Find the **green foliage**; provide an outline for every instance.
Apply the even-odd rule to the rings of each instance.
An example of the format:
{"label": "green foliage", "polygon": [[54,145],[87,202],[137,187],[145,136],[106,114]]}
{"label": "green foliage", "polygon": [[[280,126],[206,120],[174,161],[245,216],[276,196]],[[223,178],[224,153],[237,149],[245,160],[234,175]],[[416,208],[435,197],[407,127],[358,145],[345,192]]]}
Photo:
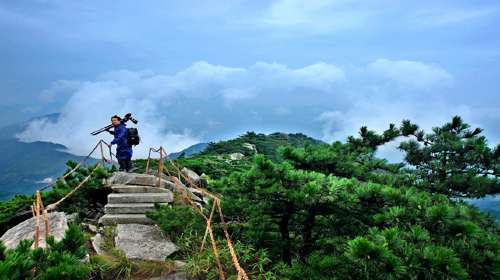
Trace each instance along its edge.
{"label": "green foliage", "polygon": [[[218,272],[210,241],[208,238],[202,251],[201,246],[206,224],[202,216],[191,207],[185,205],[163,206],[156,204],[154,210],[147,213],[147,216],[154,220],[160,227],[162,231],[168,235],[179,247],[179,252],[175,253],[175,258],[181,258],[186,260],[186,265],[181,269],[195,279],[214,279],[218,278]],[[255,250],[252,246],[238,242],[233,245],[238,255],[240,263],[246,270],[251,279],[276,279],[270,267],[271,261],[266,250]],[[223,236],[220,228],[214,222],[212,226],[215,235],[221,262],[227,279],[236,279],[237,273],[234,268],[227,244]]]}
{"label": "green foliage", "polygon": [[354,178],[365,181],[370,181],[398,186],[408,185],[416,179],[409,173],[402,172],[403,164],[390,164],[384,159],[380,159],[375,157],[376,150],[371,147],[366,147],[337,141],[331,144],[311,145],[306,145],[302,148],[286,147],[281,147],[279,150],[283,158],[291,162],[296,168],[306,170],[316,171],[341,177]]}
{"label": "green foliage", "polygon": [[[241,266],[244,267],[246,272],[250,279],[262,279],[271,280],[278,279],[273,271],[270,270],[271,259],[270,259],[266,250],[256,250],[250,246],[244,244],[240,242],[237,242],[233,245],[235,250],[238,254],[238,258]],[[181,268],[187,275],[196,279],[204,280],[207,279],[219,279],[219,273],[213,253],[210,246],[201,252],[194,252],[186,259],[186,265]],[[230,252],[226,245],[226,240],[216,240],[218,246],[221,265],[227,279],[236,280],[237,278],[237,272],[232,263]]]}
{"label": "green foliage", "polygon": [[[2,157],[0,164],[0,202],[12,198],[17,194],[24,194],[28,195],[35,191],[40,184],[34,182],[44,178],[52,177],[63,172],[65,168],[65,163],[69,160],[74,160],[78,161],[83,159],[83,157],[73,155],[64,151],[67,149],[64,145],[38,141],[27,143],[21,142],[14,137],[15,134],[22,132],[24,128],[19,127],[16,132],[12,131],[12,135],[7,135],[3,130],[0,139],[0,153]],[[96,161],[90,158],[89,162],[93,163]]]}
{"label": "green foliage", "polygon": [[318,144],[322,142],[300,133],[293,134],[279,133],[274,133],[267,135],[260,133],[258,134],[254,132],[247,132],[247,133],[237,138],[225,141],[221,141],[216,143],[212,142],[207,147],[201,154],[206,155],[217,155],[233,153],[241,153],[245,155],[253,155],[255,152],[243,146],[244,143],[249,143],[255,145],[258,153],[266,156],[266,158],[276,161],[282,160],[277,150],[281,146],[286,146],[301,147],[308,143]]}
{"label": "green foliage", "polygon": [[[454,197],[459,196],[478,196],[497,191],[500,148],[489,149],[480,129],[472,130],[457,117],[451,122],[427,134],[416,125],[404,120],[399,128],[392,124],[381,135],[362,126],[358,137],[349,137],[346,142],[320,143],[302,135],[276,134],[267,135],[250,132],[236,139],[210,144],[204,153],[187,158],[176,159],[177,164],[207,175],[211,178],[208,189],[220,195],[225,218],[241,265],[253,279],[500,279],[500,226],[493,219]],[[218,279],[217,268],[209,240],[200,248],[206,224],[204,219],[191,207],[175,204],[171,207],[156,205],[154,211],[147,213],[181,249],[172,257],[186,260],[185,272],[198,279]],[[139,268],[113,247],[110,229],[105,229],[105,240],[110,253],[91,258],[95,275],[105,279],[129,279]],[[75,199],[62,206],[67,212],[93,206],[84,198],[100,196],[100,178],[108,177],[110,171],[98,169],[87,187]],[[392,164],[376,157],[377,148],[400,137],[415,138],[400,145],[411,168],[405,168],[405,164]],[[0,265],[2,258],[16,260],[14,273],[21,278],[30,276],[31,268],[45,263],[43,250],[36,250],[35,259],[18,257],[0,248]],[[212,224],[223,267],[228,279],[237,278],[217,215]],[[63,182],[59,182],[50,193],[44,194],[44,202],[61,197],[93,170],[83,169]],[[54,254],[62,255],[60,247],[70,251],[70,256],[80,256],[79,245],[81,240],[76,232],[67,232],[73,239],[50,245]],[[0,204],[0,224],[23,203],[30,204],[32,198],[19,197],[16,203]],[[67,258],[57,270],[78,271]],[[224,154],[240,152],[246,155],[242,160],[231,161]],[[177,176],[177,170],[165,160],[165,172]],[[243,146],[244,143],[256,144],[259,155]],[[29,250],[29,244],[21,244],[18,248],[20,256]],[[145,160],[137,160],[134,165],[142,172],[145,168]],[[146,269],[152,271],[169,270],[168,266]],[[159,161],[151,161],[150,170],[156,169]],[[203,211],[208,216],[209,205]]]}
{"label": "green foliage", "polygon": [[[27,211],[34,201],[33,197],[29,197],[24,195],[16,195],[15,197],[7,201],[0,202],[0,234],[2,234],[10,228],[9,222],[15,217],[15,215],[23,211]],[[27,212],[31,214],[31,211]]]}
{"label": "green foliage", "polygon": [[[431,191],[454,196],[481,197],[487,194],[500,192],[500,145],[493,149],[489,148],[485,136],[481,136],[482,131],[479,127],[471,131],[469,125],[463,122],[460,117],[454,117],[451,122],[439,127],[433,128],[432,133],[426,134],[415,125],[411,128],[405,129],[404,136],[414,136],[415,140],[410,140],[400,144],[400,149],[406,153],[405,160],[411,165],[416,167],[416,173],[421,180],[418,185]],[[407,121],[403,126],[410,126]]]}
{"label": "green foliage", "polygon": [[[217,182],[214,188],[224,194],[223,206],[227,214],[244,222],[244,226],[240,227],[242,238],[251,242],[258,248],[268,248],[273,256],[281,255],[283,261],[290,263],[295,254],[304,259],[314,247],[313,231],[319,222],[330,222],[322,218],[333,213],[339,213],[339,217],[346,215],[355,202],[352,195],[342,189],[340,184],[331,182],[333,177],[328,177],[320,173],[294,169],[288,162],[276,164],[259,156],[250,170],[241,174],[234,174]],[[337,204],[341,200],[345,204]]]}
{"label": "green foliage", "polygon": [[64,238],[57,243],[51,235],[48,241],[47,239],[48,249],[43,248],[31,249],[32,240],[22,240],[16,248],[12,250],[4,250],[4,259],[0,259],[0,279],[78,279],[85,279],[91,270],[90,266],[82,263],[80,260],[85,256],[86,252],[84,247],[85,239],[83,234],[76,225],[71,224],[65,234]]}
{"label": "green foliage", "polygon": [[177,237],[181,236],[184,231],[188,229],[199,234],[203,234],[205,227],[205,223],[203,217],[190,206],[186,205],[180,205],[173,207],[159,204],[155,204],[155,210],[146,213],[147,216],[156,222],[165,233],[175,242]]}
{"label": "green foliage", "polygon": [[[41,193],[43,201],[45,205],[55,202],[66,195],[90,174],[92,174],[91,178],[86,182],[84,187],[81,188],[65,201],[59,205],[59,210],[70,213],[79,211],[82,209],[88,209],[97,208],[96,204],[98,203],[102,205],[106,204],[107,194],[111,191],[102,187],[102,180],[111,176],[114,169],[92,166],[87,167],[81,167],[72,174],[67,176],[65,180],[58,180],[53,187],[49,190]],[[31,216],[31,212],[30,207],[34,200],[34,196],[19,195],[10,200],[0,202],[0,235],[13,225],[22,221],[24,216],[17,218],[17,214],[25,213]],[[67,161],[67,172],[78,164],[73,161]]]}
{"label": "green foliage", "polygon": [[134,266],[132,262],[126,257],[125,253],[118,249],[112,248],[107,254],[95,255],[91,257],[91,261],[93,268],[93,275],[101,279],[131,279]]}
{"label": "green foliage", "polygon": [[[479,196],[496,191],[499,148],[489,149],[479,129],[471,130],[457,117],[451,122],[427,134],[409,121],[403,121],[400,127],[392,124],[381,135],[362,126],[358,137],[349,137],[346,143],[336,142],[329,144],[304,141],[292,144],[287,140],[283,146],[268,136],[249,133],[237,139],[211,144],[203,154],[177,160],[177,163],[216,179],[210,182],[209,189],[222,195],[222,205],[233,240],[245,241],[237,251],[242,259],[265,252],[267,260],[253,277],[263,279],[262,273],[267,270],[269,279],[364,279],[496,279],[500,277],[500,229],[495,221],[465,203],[450,199],[456,196]],[[205,223],[197,219],[194,211],[176,207],[174,208],[157,208],[153,217],[167,234],[172,234],[182,249],[178,256],[188,259],[187,271],[201,279],[218,278],[212,253],[207,249],[198,253]],[[392,164],[376,157],[377,148],[402,136],[417,139],[401,143],[400,148],[406,155],[406,162],[411,168],[405,168],[405,164]],[[240,151],[247,155],[242,161],[230,161],[219,155]],[[255,143],[260,155],[253,155],[242,143]],[[217,240],[221,243],[221,232],[215,217],[214,229]],[[222,261],[225,270],[234,272],[224,255]],[[171,220],[185,220],[185,226]],[[177,171],[167,166],[167,170],[175,175]],[[242,265],[246,270],[255,262]]]}
{"label": "green foliage", "polygon": [[[91,175],[90,179],[86,182],[84,186],[74,193],[58,206],[58,210],[70,213],[78,212],[82,209],[91,209],[98,208],[97,204],[104,205],[107,201],[107,196],[111,190],[102,187],[103,185],[102,181],[112,175],[112,169],[94,166],[90,166],[85,168],[79,168],[76,172],[66,177],[64,181],[59,180],[53,188],[53,189],[42,194],[43,200],[46,204],[56,201],[68,193],[83,181],[87,176]],[[70,161],[67,166],[72,169],[76,163]]]}
{"label": "green foliage", "polygon": [[[357,150],[365,149],[374,151],[380,146],[400,137],[411,137],[412,139],[400,143],[399,149],[405,153],[405,160],[416,172],[405,171],[405,173],[412,173],[417,177],[414,181],[415,186],[432,192],[445,194],[449,196],[464,197],[481,197],[487,194],[492,194],[500,192],[500,145],[493,149],[489,147],[485,136],[481,135],[483,129],[477,128],[471,131],[470,126],[459,117],[455,116],[451,121],[440,127],[434,127],[431,133],[427,133],[408,120],[403,120],[399,129],[393,124],[381,134],[368,130],[365,126],[360,129],[359,138],[349,137],[347,145]],[[314,158],[309,162],[321,163],[323,159],[318,157],[310,156]]]}
{"label": "green foliage", "polygon": [[[178,165],[186,167],[194,171],[198,174],[203,174],[207,175],[212,179],[218,179],[222,177],[227,176],[233,172],[243,171],[249,168],[252,163],[252,157],[246,157],[241,160],[237,160],[231,161],[225,156],[201,155],[195,155],[197,156],[186,158],[179,158],[173,161]],[[168,161],[164,161],[164,173],[173,175],[174,176],[178,176],[178,170]],[[137,172],[145,172],[146,160],[134,160],[134,167],[137,168]],[[158,171],[158,159],[150,161],[150,171]]]}
{"label": "green foliage", "polygon": [[235,173],[216,182],[214,188],[224,195],[223,204],[224,212],[228,218],[234,238],[245,242],[257,249],[264,249],[270,253],[270,257],[276,265],[283,261],[276,270],[285,279],[302,279],[317,275],[314,279],[399,279],[403,278],[420,279],[438,278],[469,279],[494,279],[500,276],[500,238],[498,225],[490,218],[464,203],[452,201],[447,196],[428,193],[413,187],[398,187],[338,177],[313,171],[298,170],[287,162],[275,163],[258,156],[253,167],[246,172]]}

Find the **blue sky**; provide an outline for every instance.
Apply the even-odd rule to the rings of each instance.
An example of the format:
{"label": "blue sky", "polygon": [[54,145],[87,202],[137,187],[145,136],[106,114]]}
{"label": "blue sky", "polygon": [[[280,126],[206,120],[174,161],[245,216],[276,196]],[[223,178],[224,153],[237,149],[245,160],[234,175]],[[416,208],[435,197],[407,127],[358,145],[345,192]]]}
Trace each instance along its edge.
{"label": "blue sky", "polygon": [[174,151],[195,143],[233,137],[248,130],[300,132],[328,141],[340,139],[355,133],[362,124],[380,130],[407,117],[426,128],[441,124],[457,114],[473,125],[482,127],[493,145],[500,141],[500,95],[498,91],[500,72],[500,3],[496,1],[383,1],[374,0],[186,1],[40,1],[0,1],[0,83],[2,123],[52,112],[62,112],[59,121],[36,121],[19,137],[25,141],[42,140],[64,144],[76,153],[84,153],[93,142],[88,133],[106,123],[110,115],[131,111],[137,115],[148,146],[162,144]]}

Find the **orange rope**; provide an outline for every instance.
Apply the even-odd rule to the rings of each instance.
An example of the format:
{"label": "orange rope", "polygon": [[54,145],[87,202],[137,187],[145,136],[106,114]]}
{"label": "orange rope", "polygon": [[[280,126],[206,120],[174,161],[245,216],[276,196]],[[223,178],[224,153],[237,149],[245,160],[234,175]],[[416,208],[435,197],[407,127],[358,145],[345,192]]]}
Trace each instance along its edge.
{"label": "orange rope", "polygon": [[[40,191],[52,186],[55,183],[52,183],[39,190],[36,191],[35,198],[32,206],[31,207],[32,213],[35,219],[35,234],[34,247],[38,248],[39,244],[40,234],[40,222],[39,220],[42,212],[44,221],[45,229],[45,240],[46,242],[48,238],[49,232],[49,222],[48,211],[56,208],[58,204],[62,202],[70,196],[85,184],[90,178],[96,169],[93,169],[91,173],[76,187],[62,198],[56,202],[49,205],[45,208],[41,197]],[[74,167],[65,174],[58,179],[59,180],[67,178],[70,174],[74,173],[77,169],[85,163],[96,150],[99,146],[100,148],[101,162],[96,165],[96,168],[101,165],[104,165],[107,160],[104,155],[104,153],[102,145],[105,144],[108,146],[110,155],[110,161],[112,164],[112,154],[111,148],[104,140],[100,140],[94,147],[88,155],[84,158]],[[45,243],[47,249],[49,243],[45,242]]]}
{"label": "orange rope", "polygon": [[100,140],[94,147],[91,151],[92,152],[88,153],[86,157],[79,162],[76,166],[59,178],[53,182],[44,187],[40,189],[40,191],[44,190],[52,186],[59,180],[65,179],[67,177],[71,174],[73,173],[87,161],[100,145],[105,144],[109,149],[110,155],[111,157],[110,162],[112,162],[112,155],[114,155],[108,145],[108,143],[103,140]]}
{"label": "orange rope", "polygon": [[[225,278],[224,277],[220,263],[219,257],[211,225],[211,222],[215,206],[217,206],[223,229],[228,248],[230,253],[232,262],[238,274],[237,278],[240,279],[248,280],[248,277],[245,271],[240,265],[236,254],[231,241],[220,205],[220,199],[206,190],[192,182],[189,177],[182,173],[178,166],[170,159],[168,159],[169,161],[178,173],[178,175],[183,177],[190,186],[200,191],[204,194],[208,196],[213,199],[213,206],[211,210],[210,216],[208,218],[200,211],[201,214],[205,219],[207,223],[205,234],[202,243],[201,248],[201,252],[203,249],[206,241],[207,233],[210,237],[215,258],[218,266],[221,280]],[[181,189],[182,193],[184,191],[182,187],[178,186],[179,183],[177,178],[171,175],[167,167],[166,171],[170,177],[174,182],[177,188]],[[157,149],[150,148],[150,152],[159,152],[161,157],[164,150],[161,146]],[[192,205],[194,205],[198,211],[199,210],[189,197],[188,198]],[[150,155],[148,158],[147,168],[149,165]],[[163,162],[163,156],[159,159]],[[157,176],[162,176],[159,172]],[[163,167],[163,164],[160,165]]]}
{"label": "orange rope", "polygon": [[203,240],[201,245],[200,252],[202,252],[203,251],[206,240],[208,233],[208,229],[210,226],[210,225],[215,208],[215,204],[213,204],[212,207],[209,218],[207,220],[207,225]]}
{"label": "orange rope", "polygon": [[[207,225],[201,248],[203,250],[207,235],[209,235],[219,273],[219,279],[225,280],[223,269],[221,265],[216,243],[211,225],[211,222],[216,205],[217,206],[223,229],[233,264],[238,273],[238,279],[248,280],[247,274],[241,267],[233,247],[222,212],[220,205],[220,199],[216,196],[195,184],[186,176],[182,173],[177,165],[170,159],[169,162],[176,168],[178,175],[183,177],[188,183],[192,187],[213,199],[213,204],[209,218],[203,213],[186,193],[178,178],[172,176],[167,167],[166,171],[176,187],[188,202],[205,218]],[[56,202],[51,204],[44,209],[44,213],[46,224],[46,236],[48,233],[48,218],[45,216],[48,210],[53,210],[62,202],[84,185],[90,178],[96,169],[94,169],[80,184],[62,198]],[[36,215],[35,238],[35,247],[38,247],[39,231],[39,226],[40,206],[43,210],[43,205],[39,192],[37,192],[36,200],[32,209],[33,214]],[[105,159],[101,144],[109,145],[101,139],[95,146],[89,154],[72,169],[59,179],[64,179],[75,171],[91,156],[98,146],[100,146],[101,158],[102,162],[97,164],[96,167],[104,164]],[[158,184],[160,187],[161,179],[163,172],[163,158],[164,148],[160,146],[158,149],[150,148],[145,172],[149,171],[149,165],[151,157],[151,152],[160,152],[160,157],[159,169],[157,174],[158,178]],[[110,160],[112,162],[112,153],[110,147]],[[168,157],[167,153],[164,154],[169,158]]]}
{"label": "orange rope", "polygon": [[246,273],[241,267],[240,265],[234,249],[231,242],[227,229],[227,225],[224,220],[224,218],[221,207],[220,206],[220,200],[216,200],[216,202],[219,213],[223,227],[223,229],[226,239],[228,247],[229,248],[233,263],[235,266],[238,273],[238,278],[241,277],[246,280],[248,280],[248,277]]}
{"label": "orange rope", "polygon": [[[80,184],[67,194],[62,198],[56,202],[51,204],[48,206],[47,207],[48,210],[52,210],[56,208],[58,204],[59,204],[69,197],[70,196],[86,183],[89,180],[96,169],[94,169]],[[96,167],[100,166],[100,164],[99,162],[96,166]]]}
{"label": "orange rope", "polygon": [[[202,215],[207,222],[207,226],[206,230],[210,238],[211,243],[213,252],[218,270],[219,274],[219,280],[225,280],[224,272],[221,264],[216,242],[213,233],[211,226],[210,220],[206,216],[197,206],[187,194],[186,194],[184,189],[179,181],[176,177],[171,175],[167,168],[165,169],[172,181],[183,197],[184,199],[190,203],[192,207],[196,209],[200,215]],[[163,152],[163,147],[161,147],[157,150],[151,148],[150,151],[156,152],[160,152],[160,161],[163,161],[163,158],[161,156]],[[159,179],[161,179],[161,174],[158,172]],[[159,171],[162,166],[162,164],[159,164]],[[148,160],[149,163],[149,157]]]}

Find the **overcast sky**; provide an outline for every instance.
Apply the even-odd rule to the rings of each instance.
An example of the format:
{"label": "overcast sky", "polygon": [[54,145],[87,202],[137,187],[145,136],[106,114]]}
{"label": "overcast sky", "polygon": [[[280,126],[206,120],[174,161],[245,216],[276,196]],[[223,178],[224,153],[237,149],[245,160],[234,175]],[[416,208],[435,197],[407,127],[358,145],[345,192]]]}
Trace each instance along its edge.
{"label": "overcast sky", "polygon": [[326,141],[339,140],[356,133],[362,124],[377,130],[385,129],[389,123],[409,119],[427,128],[439,125],[459,114],[470,124],[484,128],[491,145],[500,142],[500,67],[500,1],[399,1],[381,0],[181,1],[107,1],[19,0],[0,2],[0,65],[1,123],[56,112],[62,113],[58,121],[36,121],[20,136],[24,141],[43,140],[65,144],[72,152],[84,154],[96,140],[88,133],[107,124],[110,115],[131,112],[140,120],[140,131],[145,141],[143,147],[165,145],[171,152],[195,143],[237,136],[248,130],[260,132],[301,132]]}

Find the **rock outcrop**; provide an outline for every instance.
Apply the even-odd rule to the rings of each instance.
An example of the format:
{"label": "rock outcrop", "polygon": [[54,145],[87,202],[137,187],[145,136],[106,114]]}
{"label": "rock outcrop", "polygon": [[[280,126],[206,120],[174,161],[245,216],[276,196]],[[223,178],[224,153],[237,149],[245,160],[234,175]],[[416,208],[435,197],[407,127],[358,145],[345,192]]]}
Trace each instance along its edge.
{"label": "rock outcrop", "polygon": [[102,254],[105,252],[104,245],[104,237],[99,232],[92,237],[91,238],[91,242],[92,246],[96,252],[98,254]]}
{"label": "rock outcrop", "polygon": [[242,146],[254,152],[255,153],[257,153],[257,149],[255,144],[247,143],[243,143]]}
{"label": "rock outcrop", "polygon": [[148,260],[155,261],[164,261],[166,257],[178,250],[177,246],[166,238],[158,227],[158,226],[138,224],[118,224],[116,230],[117,234],[115,238],[115,245],[124,252],[128,259]]}
{"label": "rock outcrop", "polygon": [[199,175],[193,171],[185,167],[180,171],[194,184],[197,185],[199,184],[201,179]]}
{"label": "rock outcrop", "polygon": [[[16,247],[21,240],[28,239],[34,240],[35,224],[35,218],[33,217],[11,228],[6,232],[3,235],[0,239],[7,248],[12,249]],[[67,215],[63,212],[51,212],[48,214],[49,228],[49,235],[55,236],[54,237],[57,242],[63,238],[65,233],[68,228]],[[39,247],[45,247],[45,228],[43,218],[43,214],[39,221],[40,228],[40,232]]]}
{"label": "rock outcrop", "polygon": [[231,161],[232,160],[240,160],[244,158],[244,155],[241,153],[232,153],[229,156]]}

